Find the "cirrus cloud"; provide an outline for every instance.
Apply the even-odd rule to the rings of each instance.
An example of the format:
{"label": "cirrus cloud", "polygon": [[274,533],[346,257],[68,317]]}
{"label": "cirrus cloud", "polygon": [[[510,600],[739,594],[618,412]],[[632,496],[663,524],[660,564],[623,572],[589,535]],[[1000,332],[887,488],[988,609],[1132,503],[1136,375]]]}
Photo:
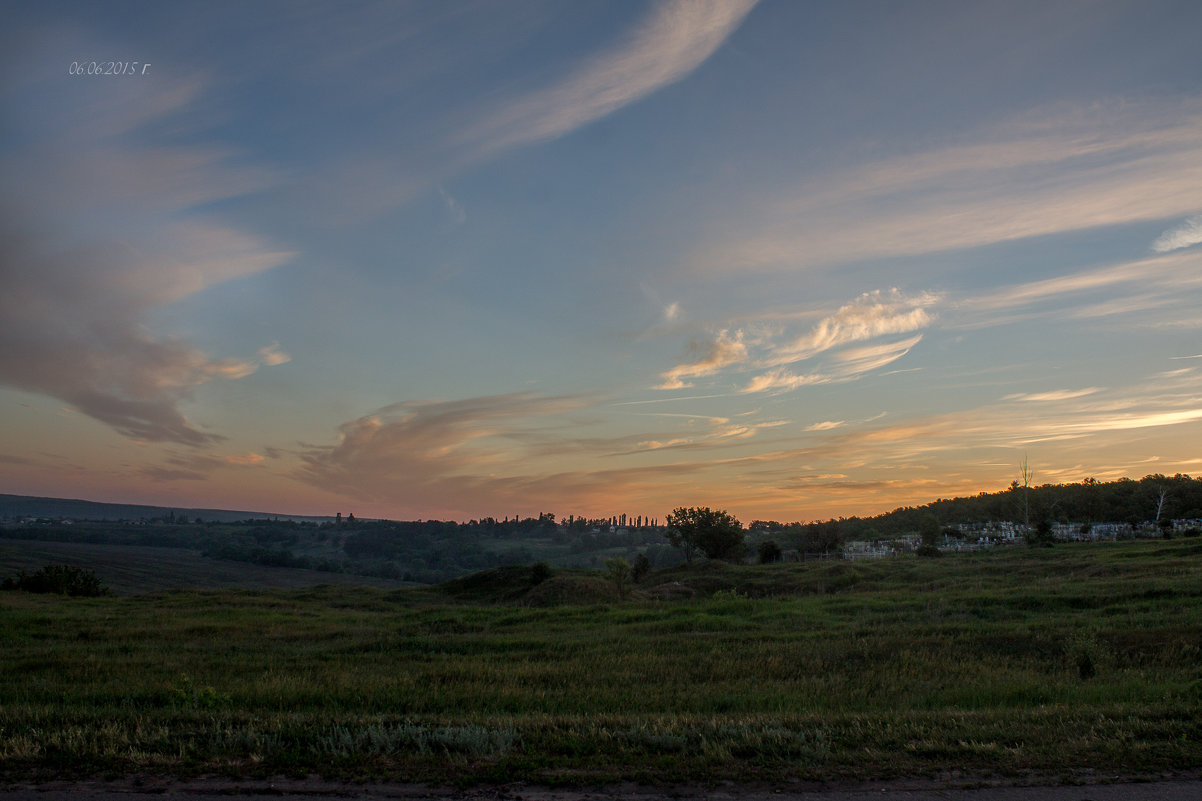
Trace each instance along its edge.
{"label": "cirrus cloud", "polygon": [[[1198,207],[1197,187],[1202,179],[1202,142],[1197,135],[1202,118],[1202,98],[1194,96],[1179,102],[1121,102],[1037,109],[981,131],[968,140],[853,167],[791,185],[748,204],[748,218],[734,220],[711,241],[705,241],[686,259],[692,270],[797,269],[850,262],[962,250],[1195,213]],[[1152,247],[1160,253],[1202,242],[1195,217],[1161,236]]]}
{"label": "cirrus cloud", "polygon": [[1178,227],[1166,231],[1152,243],[1152,250],[1159,253],[1168,252],[1202,243],[1202,214],[1188,219]]}
{"label": "cirrus cloud", "polygon": [[679,365],[661,374],[662,382],[656,389],[677,389],[692,386],[683,379],[713,375],[728,366],[747,360],[747,348],[743,340],[743,331],[738,331],[732,334],[727,330],[723,330],[711,341],[705,344],[693,342],[690,349],[701,354],[699,358]]}
{"label": "cirrus cloud", "polygon": [[[57,398],[125,436],[141,440],[200,446],[222,439],[222,434],[199,430],[181,410],[198,386],[215,379],[242,379],[262,366],[288,360],[275,343],[260,352],[259,359],[212,358],[180,337],[151,330],[151,312],[213,286],[280,266],[294,255],[261,238],[199,213],[196,207],[259,190],[272,180],[265,171],[235,167],[230,154],[215,148],[153,147],[138,141],[149,125],[167,122],[195,102],[204,89],[202,80],[164,78],[138,91],[126,84],[91,84],[84,95],[77,84],[53,96],[22,120],[30,144],[7,152],[0,167],[0,286],[0,385]],[[67,110],[76,115],[97,114],[97,127],[58,124]]]}
{"label": "cirrus cloud", "polygon": [[[741,393],[784,392],[806,386],[853,380],[902,358],[923,339],[922,333],[900,340],[852,346],[890,335],[914,332],[931,326],[936,319],[932,310],[941,300],[941,296],[929,292],[909,295],[896,289],[865,293],[822,319],[804,334],[780,341],[780,332],[747,338],[743,331],[722,330],[704,346],[694,342],[691,349],[699,354],[698,358],[681,364],[661,374],[662,382],[656,389],[674,389],[692,386],[683,379],[714,375],[728,368],[746,364],[767,370],[752,378],[742,389]],[[801,373],[789,367],[829,353],[829,364]]]}
{"label": "cirrus cloud", "polygon": [[476,154],[473,158],[525,143],[558,137],[611,113],[691,74],[729,37],[755,5],[756,0],[673,0],[655,5],[653,12],[620,44],[594,57],[557,83],[509,102],[491,112],[461,135],[465,146]]}
{"label": "cirrus cloud", "polygon": [[522,420],[559,413],[581,407],[582,401],[572,397],[542,397],[527,392],[450,401],[405,402],[390,405],[340,425],[337,445],[308,447],[301,455],[301,465],[294,477],[308,483],[362,497],[387,497],[391,495],[418,498],[432,487],[485,473],[500,465],[509,466],[508,450],[498,444],[498,439],[506,439],[509,445]]}
{"label": "cirrus cloud", "polygon": [[774,366],[806,360],[838,346],[867,340],[886,334],[907,333],[931,326],[934,318],[928,310],[940,300],[938,295],[929,292],[909,297],[896,288],[886,292],[878,290],[864,294],[818,323],[807,333],[790,342],[772,349],[770,355],[759,362],[762,366]]}

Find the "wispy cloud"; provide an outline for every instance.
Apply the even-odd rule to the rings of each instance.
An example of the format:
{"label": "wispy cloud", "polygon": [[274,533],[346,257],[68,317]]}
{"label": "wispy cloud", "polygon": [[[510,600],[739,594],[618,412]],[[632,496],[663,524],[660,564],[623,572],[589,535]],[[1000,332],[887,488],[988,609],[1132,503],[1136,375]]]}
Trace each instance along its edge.
{"label": "wispy cloud", "polygon": [[153,333],[148,323],[151,311],[218,284],[267,270],[286,262],[293,255],[259,237],[197,214],[195,207],[261,189],[270,178],[260,170],[240,170],[220,151],[182,147],[146,148],[127,144],[125,137],[151,123],[164,123],[198,97],[200,83],[165,79],[138,93],[124,85],[91,86],[88,96],[49,101],[21,122],[32,130],[48,129],[62,111],[59,102],[81,103],[71,111],[90,119],[86,109],[95,108],[98,126],[64,125],[7,156],[0,170],[0,207],[5,211],[0,254],[0,384],[54,397],[131,438],[148,441],[167,441],[196,446],[216,441],[220,434],[198,430],[180,410],[196,387],[214,379],[238,379],[284,356],[274,345],[255,362],[234,358],[213,359],[178,337]]}
{"label": "wispy cloud", "polygon": [[1056,300],[1066,295],[1081,295],[1098,290],[1134,283],[1138,284],[1176,282],[1181,278],[1178,269],[1189,256],[1185,253],[1174,256],[1157,257],[1081,271],[1071,274],[1003,287],[964,302],[959,305],[977,310],[988,310],[1028,306],[1048,300]]}
{"label": "wispy cloud", "polygon": [[[773,198],[752,205],[752,216],[731,221],[731,227],[715,241],[705,241],[687,261],[695,270],[788,269],[860,260],[950,251],[1101,227],[1170,218],[1198,211],[1197,185],[1202,184],[1202,143],[1197,134],[1202,121],[1202,101],[1195,98],[1183,104],[1132,103],[1046,110],[978,133],[977,140],[883,160],[799,183],[795,190],[783,189]],[[1192,221],[1157,240],[1166,250],[1198,242]]]}
{"label": "wispy cloud", "polygon": [[1064,401],[1087,396],[1103,390],[1098,387],[1088,387],[1083,389],[1073,390],[1058,390],[1036,393],[1020,393],[1007,395],[1002,399],[1007,401],[1013,400],[1028,402]]}
{"label": "wispy cloud", "polygon": [[521,422],[581,407],[581,399],[565,397],[542,397],[527,392],[454,401],[398,403],[340,425],[338,443],[332,446],[312,446],[302,456],[298,478],[318,486],[357,495],[394,493],[419,498],[429,485],[457,476],[484,474],[499,465],[512,467],[513,453],[497,444],[496,438],[512,433]]}
{"label": "wispy cloud", "polygon": [[1159,253],[1168,252],[1202,243],[1202,214],[1188,219],[1178,227],[1166,231],[1152,243],[1152,250]]}
{"label": "wispy cloud", "polygon": [[267,459],[260,453],[250,451],[243,453],[217,453],[192,450],[186,451],[169,450],[162,464],[150,464],[140,469],[142,474],[151,477],[156,481],[198,481],[210,479],[213,475],[222,471],[241,470],[260,467]]}
{"label": "wispy cloud", "polygon": [[886,334],[907,333],[931,326],[934,317],[928,310],[939,301],[939,296],[931,292],[909,297],[895,288],[887,292],[877,291],[866,293],[819,322],[807,333],[785,344],[772,348],[771,355],[756,362],[761,366],[774,366],[806,360],[838,346],[867,340]]}
{"label": "wispy cloud", "polygon": [[682,418],[688,420],[702,420],[714,425],[724,425],[730,423],[730,418],[707,415],[683,413],[635,413],[639,416],[644,416],[668,418]]}
{"label": "wispy cloud", "polygon": [[722,418],[713,418],[708,430],[666,440],[641,440],[634,450],[614,452],[613,456],[624,455],[642,450],[656,450],[668,448],[710,448],[726,445],[754,438],[762,431],[781,427],[789,424],[788,420],[773,420],[733,424]]}
{"label": "wispy cloud", "polygon": [[444,204],[446,212],[453,223],[457,225],[463,224],[467,218],[466,212],[462,206],[443,186],[439,186],[438,190]]}
{"label": "wispy cloud", "polygon": [[237,471],[257,468],[264,464],[266,457],[254,451],[223,455],[211,452],[200,452],[193,450],[183,452],[171,450],[167,452],[163,464],[147,464],[138,469],[139,474],[158,482],[195,481],[206,481],[212,479],[214,475],[222,472]]}
{"label": "wispy cloud", "polygon": [[820,373],[798,374],[783,368],[776,368],[753,378],[741,391],[747,393],[790,391],[806,386],[829,383],[833,380],[830,375]]}
{"label": "wispy cloud", "polygon": [[689,438],[674,438],[666,441],[652,440],[646,440],[638,442],[637,447],[641,450],[656,450],[675,446],[692,442]]}
{"label": "wispy cloud", "polygon": [[1194,250],[1183,251],[1082,270],[1066,275],[998,287],[972,296],[948,299],[944,327],[966,329],[987,327],[1040,317],[1085,320],[1121,316],[1131,317],[1140,312],[1156,312],[1139,319],[1142,327],[1190,327],[1197,322],[1193,299],[1202,288],[1202,255]]}
{"label": "wispy cloud", "polygon": [[[1197,398],[1181,397],[1128,396],[1122,401],[1133,408],[1126,412],[1085,409],[1072,400],[1016,416],[1013,405],[999,404],[910,419],[876,427],[842,425],[828,431],[822,439],[806,443],[803,447],[762,453],[745,462],[743,470],[756,470],[763,483],[776,478],[782,486],[794,486],[800,465],[817,472],[837,468],[844,471],[854,468],[854,483],[883,480],[879,477],[903,472],[911,482],[913,475],[932,468],[949,458],[970,469],[970,477],[955,482],[947,470],[938,470],[940,484],[959,485],[961,493],[980,488],[982,481],[993,479],[1004,485],[1022,453],[1033,448],[1046,456],[1053,442],[1055,460],[1066,466],[1083,459],[1096,465],[1101,454],[1124,451],[1122,444],[1134,430],[1151,439],[1153,430],[1196,425],[1202,420],[1202,409]],[[1015,461],[997,462],[999,453],[1016,453]],[[830,503],[829,487],[822,486],[823,495]],[[1172,434],[1161,440],[1171,448]],[[925,490],[914,497],[930,500]],[[1041,475],[1050,475],[1049,470],[1041,468]],[[900,501],[906,496],[892,495]]]}
{"label": "wispy cloud", "polygon": [[692,342],[690,350],[699,353],[699,358],[679,365],[661,374],[662,382],[656,389],[675,389],[693,386],[684,379],[712,375],[729,366],[747,361],[747,348],[743,340],[743,331],[738,331],[732,334],[727,330],[722,330],[714,339],[707,343]]}
{"label": "wispy cloud", "polygon": [[277,366],[291,361],[291,356],[281,350],[278,341],[273,343],[258,350],[259,357],[263,365],[268,366]]}
{"label": "wispy cloud", "polygon": [[[156,336],[141,322],[149,310],[183,292],[182,286],[204,286],[214,273],[228,273],[240,252],[228,252],[225,238],[218,233],[210,240],[190,243],[200,250],[190,256],[178,240],[171,255],[157,258],[99,244],[81,247],[69,252],[52,252],[47,243],[32,242],[16,234],[8,238],[0,262],[0,277],[6,289],[0,303],[0,383],[60,399],[127,436],[150,441],[172,441],[196,445],[212,441],[217,435],[196,430],[178,409],[195,387],[216,378],[238,379],[256,371],[258,363],[231,358],[214,360],[177,338]],[[157,265],[162,273],[170,273],[172,258],[189,262],[179,283],[160,276],[158,292],[130,278]],[[254,261],[262,265],[279,264],[284,257],[259,256]],[[283,354],[271,350],[262,363],[278,363]]]}
{"label": "wispy cloud", "polygon": [[699,66],[736,30],[757,0],[670,0],[654,5],[651,13],[626,39],[610,49],[593,57],[561,80],[545,88],[506,102],[474,123],[461,136],[462,145],[477,159],[496,151],[531,142],[558,137],[609,114],[687,76]]}
{"label": "wispy cloud", "polygon": [[924,338],[920,334],[906,339],[877,345],[845,349],[834,356],[840,377],[849,377],[858,376],[891,364],[904,356]]}
{"label": "wispy cloud", "polygon": [[257,371],[259,365],[253,362],[231,358],[227,358],[215,361],[211,361],[204,365],[202,369],[204,373],[210,376],[231,380],[239,379],[252,374]]}
{"label": "wispy cloud", "polygon": [[[450,401],[406,402],[392,405],[340,425],[334,445],[304,445],[292,477],[312,487],[368,501],[389,503],[394,508],[412,506],[458,514],[495,514],[496,508],[527,508],[541,498],[560,507],[603,510],[612,507],[617,492],[629,503],[664,492],[665,487],[686,488],[693,477],[723,468],[739,459],[709,457],[754,448],[765,433],[790,425],[784,419],[733,419],[695,414],[630,415],[641,418],[652,416],[670,423],[658,431],[615,430],[610,422],[592,420],[587,413],[591,401],[580,397],[518,393]],[[582,436],[582,430],[596,424],[602,433],[594,437]]]}
{"label": "wispy cloud", "polygon": [[[744,394],[763,392],[784,392],[812,385],[851,380],[900,359],[922,340],[922,334],[900,340],[853,347],[845,347],[893,334],[908,333],[933,325],[935,318],[931,310],[942,299],[934,293],[911,295],[892,289],[865,293],[817,322],[805,334],[792,336],[786,333],[787,319],[767,327],[756,337],[748,337],[741,329],[732,335],[726,328],[711,341],[702,346],[695,342],[691,348],[701,356],[661,374],[663,381],[656,389],[673,389],[689,386],[683,379],[714,375],[729,367],[745,365],[769,369],[752,378],[740,391]],[[817,369],[799,372],[788,367],[829,353],[828,363]]]}
{"label": "wispy cloud", "polygon": [[365,502],[386,503],[391,510],[422,509],[426,513],[460,518],[495,513],[497,509],[528,510],[533,503],[564,505],[585,511],[607,507],[602,499],[620,492],[630,499],[632,490],[653,492],[661,475],[672,475],[677,481],[689,468],[671,472],[655,467],[623,465],[620,469],[556,469],[546,456],[534,456],[514,444],[523,442],[521,433],[538,420],[582,406],[578,399],[544,397],[523,393],[452,401],[397,404],[340,425],[338,442],[331,446],[307,446],[293,477],[314,488]]}
{"label": "wispy cloud", "polygon": [[[352,223],[372,218],[429,192],[451,177],[513,148],[559,138],[613,113],[683,79],[704,63],[737,29],[758,0],[667,0],[652,5],[650,11],[614,44],[548,76],[540,88],[491,85],[486,99],[437,115],[435,121],[424,120],[423,137],[412,141],[412,120],[388,121],[382,127],[396,134],[364,151],[344,154],[308,172],[300,179],[305,191],[299,200],[293,191],[287,201],[306,204],[305,212],[322,223]],[[447,204],[452,217],[466,219],[460,206]],[[407,141],[402,155],[398,155],[396,140]],[[395,72],[390,61],[377,67]],[[440,187],[439,193],[445,203],[449,198]],[[509,46],[528,44],[517,40]]]}
{"label": "wispy cloud", "polygon": [[1075,319],[1086,320],[1108,317],[1131,315],[1140,312],[1167,309],[1180,303],[1181,297],[1172,297],[1150,293],[1139,294],[1113,298],[1101,302],[1082,305],[1067,311],[1066,315]]}
{"label": "wispy cloud", "polygon": [[1090,434],[1109,431],[1120,431],[1170,426],[1202,420],[1202,408],[1189,408],[1173,411],[1136,413],[1105,417],[1100,416],[1086,421],[1062,424],[1056,428],[1056,433],[1069,434]]}
{"label": "wispy cloud", "polygon": [[894,362],[908,354],[922,339],[922,334],[904,340],[876,345],[845,349],[833,355],[825,370],[800,374],[783,367],[778,367],[754,377],[741,391],[747,394],[762,392],[781,392],[794,390],[806,386],[853,381],[864,375]]}
{"label": "wispy cloud", "polygon": [[229,464],[237,466],[250,467],[255,467],[264,463],[265,459],[264,455],[254,452],[249,452],[244,454],[226,456],[225,461]]}

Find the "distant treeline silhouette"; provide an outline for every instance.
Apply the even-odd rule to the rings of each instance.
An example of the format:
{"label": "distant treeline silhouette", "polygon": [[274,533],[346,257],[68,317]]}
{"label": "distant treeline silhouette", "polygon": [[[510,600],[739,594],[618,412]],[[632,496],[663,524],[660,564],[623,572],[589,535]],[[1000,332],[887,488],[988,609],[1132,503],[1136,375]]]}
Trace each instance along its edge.
{"label": "distant treeline silhouette", "polygon": [[[902,507],[877,516],[842,518],[825,522],[825,535],[829,538],[832,532],[843,540],[902,536],[918,532],[926,515],[933,514],[941,525],[1006,521],[1035,524],[1041,521],[1081,524],[1107,522],[1138,524],[1165,519],[1202,519],[1202,479],[1182,474],[1171,476],[1152,474],[1138,480],[1127,478],[1104,482],[1089,478],[1077,483],[1022,487],[1016,480],[1007,490],[949,499],[938,499],[922,506]],[[784,524],[772,521],[753,521],[749,530],[771,531],[795,528],[812,529],[816,524]]]}
{"label": "distant treeline silhouette", "polygon": [[[232,523],[200,523],[179,517],[172,522],[48,521],[0,525],[0,537],[67,542],[188,548],[210,557],[273,567],[302,568],[431,583],[501,565],[530,564],[554,557],[556,564],[598,568],[608,556],[645,556],[653,568],[667,567],[685,558],[667,543],[666,528],[650,517],[618,515],[607,518],[569,517],[557,520],[555,514],[543,513],[537,517],[485,518],[464,522],[431,520],[405,521],[344,519],[320,523],[282,519],[250,519]],[[881,515],[786,523],[756,519],[747,526],[749,556],[763,543],[804,554],[836,553],[846,541],[898,538],[919,532],[932,515],[940,526],[1006,521],[1030,523],[1032,528],[1052,522],[1140,524],[1146,522],[1202,518],[1202,478],[1156,475],[1140,478],[1023,487],[1016,482],[1005,490],[968,497],[936,500],[922,506],[902,507]]]}

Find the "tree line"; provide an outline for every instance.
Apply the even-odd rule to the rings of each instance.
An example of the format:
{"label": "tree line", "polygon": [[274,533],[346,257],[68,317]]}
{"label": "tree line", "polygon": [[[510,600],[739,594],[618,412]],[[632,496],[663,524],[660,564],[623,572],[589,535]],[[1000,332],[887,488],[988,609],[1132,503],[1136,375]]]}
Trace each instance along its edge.
{"label": "tree line", "polygon": [[560,519],[548,511],[533,517],[480,518],[464,522],[430,520],[404,521],[342,519],[323,523],[257,518],[236,523],[198,523],[180,519],[152,524],[95,522],[0,526],[0,537],[195,549],[212,558],[247,562],[266,566],[304,568],[432,583],[504,564],[533,564],[553,552],[569,563],[600,566],[601,552],[623,549],[630,558],[641,552],[655,568],[698,557],[774,561],[791,551],[802,558],[837,552],[845,541],[895,538],[930,530],[932,520],[942,528],[959,524],[1007,521],[1027,524],[1028,529],[1046,531],[1050,522],[1098,523],[1103,522],[1136,523],[1202,518],[1202,479],[1154,474],[1138,480],[1126,479],[1104,482],[1089,478],[1077,483],[1034,486],[1016,481],[1004,490],[895,509],[882,515],[786,523],[754,519],[747,527],[725,512],[701,507],[679,507],[663,521],[644,515],[595,518],[573,515]]}
{"label": "tree line", "polygon": [[1086,524],[1108,522],[1139,524],[1167,519],[1202,519],[1202,479],[1182,474],[1171,476],[1152,474],[1138,480],[1126,478],[1105,482],[1088,477],[1077,483],[1024,486],[1016,480],[1004,490],[948,499],[937,499],[925,505],[901,507],[876,516],[839,518],[819,522],[795,523],[755,520],[748,527],[749,532],[780,533],[783,539],[798,543],[802,550],[816,552],[829,549],[831,543],[850,540],[888,539],[918,533],[929,514],[942,526],[1006,521],[1034,526],[1041,522]]}

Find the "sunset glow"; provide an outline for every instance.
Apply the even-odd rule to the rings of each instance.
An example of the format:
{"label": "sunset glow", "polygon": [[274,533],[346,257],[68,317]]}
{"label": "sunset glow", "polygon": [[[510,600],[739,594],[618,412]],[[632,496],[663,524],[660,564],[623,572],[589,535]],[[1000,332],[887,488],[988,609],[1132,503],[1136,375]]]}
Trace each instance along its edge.
{"label": "sunset glow", "polygon": [[417,2],[404,3],[19,3],[6,10],[0,101],[0,492],[131,503],[403,519],[559,514],[664,516],[679,505],[724,508],[745,522],[859,515],[1007,487],[1026,458],[1039,483],[1202,471],[1202,6],[1195,2],[799,2],[746,0]]}

